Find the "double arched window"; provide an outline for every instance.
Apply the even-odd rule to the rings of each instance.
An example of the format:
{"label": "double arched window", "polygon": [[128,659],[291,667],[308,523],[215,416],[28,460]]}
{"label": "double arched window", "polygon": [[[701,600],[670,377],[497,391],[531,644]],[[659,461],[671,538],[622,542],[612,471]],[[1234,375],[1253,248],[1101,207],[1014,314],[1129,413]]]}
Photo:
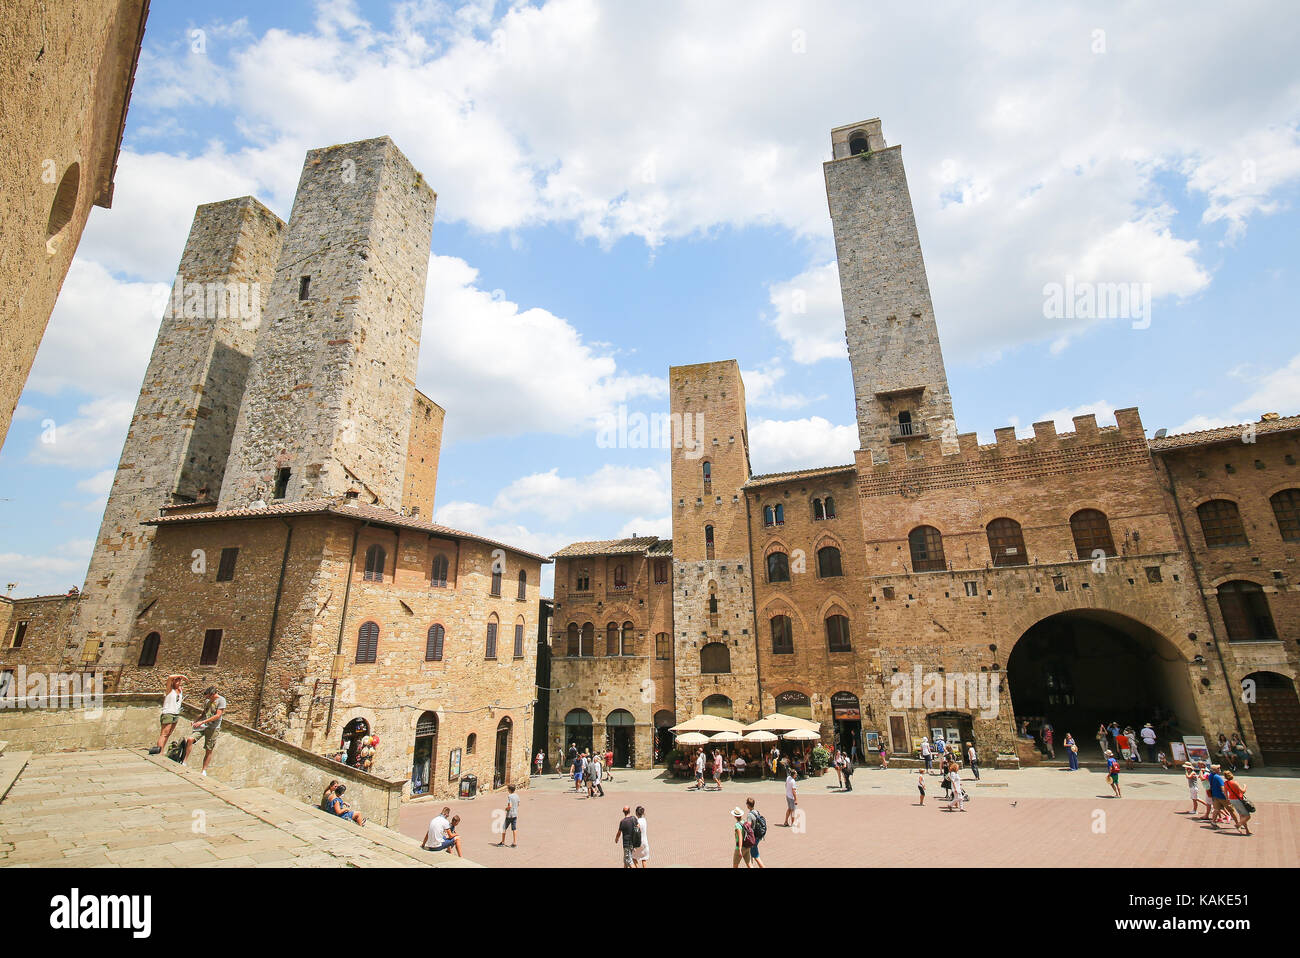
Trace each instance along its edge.
{"label": "double arched window", "polygon": [[626,566],[622,564],[615,565],[613,580],[614,589],[624,589],[628,587]]}
{"label": "double arched window", "polygon": [[941,571],[946,569],[946,564],[941,533],[936,527],[926,525],[917,527],[910,532],[908,538],[913,572]]}
{"label": "double arched window", "polygon": [[827,496],[824,500],[821,498],[814,498],[812,502],[814,521],[818,521],[836,518],[835,504],[833,497]]}
{"label": "double arched window", "polygon": [[986,530],[993,566],[998,567],[1025,565],[1028,561],[1021,526],[1017,521],[1006,517],[994,519],[988,525]]}

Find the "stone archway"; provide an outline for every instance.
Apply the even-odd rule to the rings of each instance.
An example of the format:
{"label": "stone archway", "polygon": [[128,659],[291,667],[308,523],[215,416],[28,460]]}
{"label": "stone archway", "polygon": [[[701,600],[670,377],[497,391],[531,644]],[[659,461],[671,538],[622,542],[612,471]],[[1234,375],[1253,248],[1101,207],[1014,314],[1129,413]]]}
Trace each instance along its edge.
{"label": "stone archway", "polygon": [[1099,609],[1079,609],[1050,615],[1033,624],[1016,641],[1007,660],[1002,709],[1014,711],[1009,717],[1017,730],[1028,719],[1030,732],[1037,739],[1044,723],[1052,724],[1057,755],[1067,733],[1072,733],[1082,750],[1094,743],[1098,724],[1117,722],[1121,729],[1131,725],[1136,731],[1149,721],[1156,729],[1159,743],[1203,732],[1202,716],[1188,670],[1188,660],[1172,642],[1154,629],[1128,615]]}

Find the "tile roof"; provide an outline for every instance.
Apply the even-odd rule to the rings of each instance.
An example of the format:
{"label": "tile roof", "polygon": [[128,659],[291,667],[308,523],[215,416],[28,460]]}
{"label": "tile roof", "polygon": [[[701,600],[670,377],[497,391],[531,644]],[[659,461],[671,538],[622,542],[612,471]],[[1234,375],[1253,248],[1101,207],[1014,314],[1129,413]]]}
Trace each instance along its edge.
{"label": "tile roof", "polygon": [[671,540],[661,540],[656,536],[648,536],[609,540],[590,541],[573,543],[553,553],[552,558],[640,553],[648,554],[651,549],[659,550],[664,542],[671,553]]}
{"label": "tile roof", "polygon": [[1189,447],[1229,441],[1242,441],[1243,436],[1249,428],[1253,427],[1255,435],[1290,431],[1300,429],[1300,414],[1271,420],[1265,420],[1179,434],[1150,440],[1149,445],[1152,451],[1158,453]]}
{"label": "tile roof", "polygon": [[758,475],[753,476],[745,484],[745,488],[811,478],[845,472],[854,472],[857,467],[850,465],[819,467],[793,471]]}
{"label": "tile roof", "polygon": [[452,538],[460,538],[506,549],[517,554],[533,558],[545,563],[551,561],[546,557],[512,545],[410,516],[406,516],[386,508],[361,503],[354,500],[338,500],[325,498],[292,502],[274,502],[262,508],[245,507],[208,512],[190,512],[161,515],[144,523],[159,526],[212,521],[304,515],[330,515],[354,519],[360,519],[376,524],[427,532]]}

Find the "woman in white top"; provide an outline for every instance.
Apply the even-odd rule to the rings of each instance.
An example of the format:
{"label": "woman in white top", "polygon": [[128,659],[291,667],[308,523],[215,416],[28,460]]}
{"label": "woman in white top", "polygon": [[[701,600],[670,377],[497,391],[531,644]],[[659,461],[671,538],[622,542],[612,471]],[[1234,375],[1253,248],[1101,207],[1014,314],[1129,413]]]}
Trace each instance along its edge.
{"label": "woman in white top", "polygon": [[185,676],[178,674],[173,674],[168,676],[165,688],[165,695],[160,716],[160,733],[156,745],[150,749],[149,754],[157,754],[161,752],[174,730],[180,714],[183,697],[183,685],[186,680]]}
{"label": "woman in white top", "polygon": [[644,806],[637,806],[635,811],[637,823],[640,831],[641,843],[632,851],[632,859],[634,867],[644,868],[648,865],[649,857],[648,830]]}

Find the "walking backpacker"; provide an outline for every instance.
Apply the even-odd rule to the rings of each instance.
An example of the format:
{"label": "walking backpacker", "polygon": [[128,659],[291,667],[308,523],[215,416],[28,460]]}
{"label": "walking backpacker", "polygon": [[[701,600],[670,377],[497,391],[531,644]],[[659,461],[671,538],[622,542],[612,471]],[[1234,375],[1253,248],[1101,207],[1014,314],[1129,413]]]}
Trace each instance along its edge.
{"label": "walking backpacker", "polygon": [[763,815],[756,810],[753,813],[752,830],[755,842],[762,841],[767,832],[767,824]]}

